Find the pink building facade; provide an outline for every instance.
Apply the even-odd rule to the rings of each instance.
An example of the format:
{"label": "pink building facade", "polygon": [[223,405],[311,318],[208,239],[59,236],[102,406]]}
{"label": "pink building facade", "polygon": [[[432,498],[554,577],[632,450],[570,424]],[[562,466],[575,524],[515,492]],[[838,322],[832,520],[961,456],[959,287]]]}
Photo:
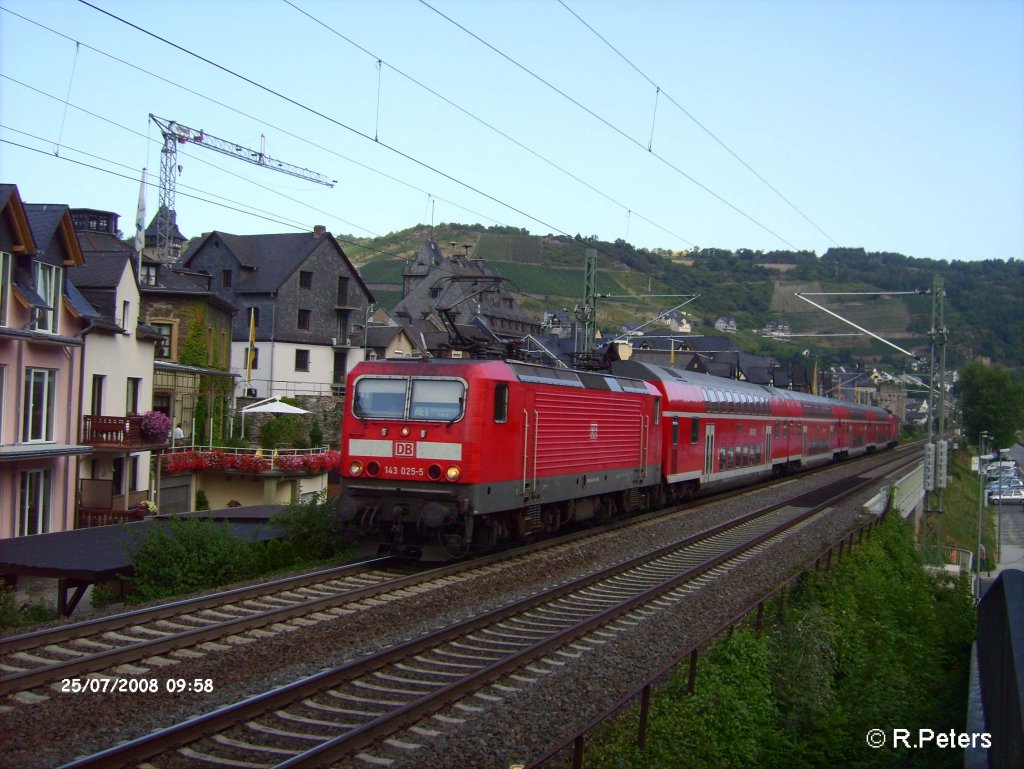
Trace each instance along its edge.
{"label": "pink building facade", "polygon": [[83,264],[81,252],[67,206],[23,203],[15,185],[0,184],[0,539],[74,529],[78,458],[93,451],[77,442],[82,411],[80,397],[85,323],[66,296],[65,280],[67,267]]}

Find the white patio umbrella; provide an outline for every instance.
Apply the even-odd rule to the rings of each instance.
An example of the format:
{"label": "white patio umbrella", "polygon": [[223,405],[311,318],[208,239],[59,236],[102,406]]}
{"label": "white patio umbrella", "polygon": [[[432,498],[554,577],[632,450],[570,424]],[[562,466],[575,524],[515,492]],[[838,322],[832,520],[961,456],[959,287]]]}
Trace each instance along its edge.
{"label": "white patio umbrella", "polygon": [[250,413],[291,414],[297,415],[310,413],[307,410],[281,402],[278,397],[272,397],[256,403],[240,410],[242,418],[241,425],[241,434],[245,437],[245,414]]}
{"label": "white patio umbrella", "polygon": [[272,398],[265,402],[260,402],[251,406],[241,409],[241,413],[262,413],[285,414],[304,414],[309,413],[307,410],[282,402],[276,398]]}

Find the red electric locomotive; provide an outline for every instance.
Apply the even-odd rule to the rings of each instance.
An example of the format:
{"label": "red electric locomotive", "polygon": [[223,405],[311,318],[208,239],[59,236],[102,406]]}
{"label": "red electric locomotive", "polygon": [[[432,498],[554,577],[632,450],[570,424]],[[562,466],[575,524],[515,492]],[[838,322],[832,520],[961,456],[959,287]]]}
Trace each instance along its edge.
{"label": "red electric locomotive", "polygon": [[571,521],[606,517],[648,507],[662,490],[660,400],[657,390],[643,381],[604,373],[575,371],[502,360],[444,359],[399,359],[360,363],[349,376],[342,431],[342,496],[339,507],[343,519],[358,527],[365,546],[433,559],[459,557],[472,550],[487,551],[500,540],[553,531]]}

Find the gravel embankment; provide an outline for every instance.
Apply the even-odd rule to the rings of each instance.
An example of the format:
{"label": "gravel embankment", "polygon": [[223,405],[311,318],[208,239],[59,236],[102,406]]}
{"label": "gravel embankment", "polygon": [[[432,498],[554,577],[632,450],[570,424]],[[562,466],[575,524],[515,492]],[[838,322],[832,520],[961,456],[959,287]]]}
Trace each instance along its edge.
{"label": "gravel embankment", "polygon": [[[825,483],[820,476],[795,480],[710,505],[685,516],[623,531],[593,543],[563,548],[523,564],[456,579],[437,589],[381,603],[365,610],[289,632],[262,634],[253,643],[225,643],[201,658],[174,657],[176,664],[151,666],[143,676],[160,680],[161,690],[158,694],[68,694],[49,688],[45,701],[4,705],[0,713],[0,754],[5,768],[54,766],[277,686],[529,594],[698,531],[801,489]],[[492,707],[466,720],[458,729],[444,728],[441,734],[406,756],[387,755],[417,767],[508,766],[540,752],[554,737],[553,727],[585,722],[685,646],[695,641],[739,607],[795,571],[807,556],[848,528],[859,512],[860,499],[847,503],[827,519],[787,538],[760,557],[740,566],[712,587],[697,591],[673,609],[639,623],[635,632],[604,644],[551,675],[542,676],[502,704],[499,718]],[[163,687],[170,678],[212,679],[213,693],[168,694]],[[826,473],[838,477],[849,474],[849,467],[837,467]]]}

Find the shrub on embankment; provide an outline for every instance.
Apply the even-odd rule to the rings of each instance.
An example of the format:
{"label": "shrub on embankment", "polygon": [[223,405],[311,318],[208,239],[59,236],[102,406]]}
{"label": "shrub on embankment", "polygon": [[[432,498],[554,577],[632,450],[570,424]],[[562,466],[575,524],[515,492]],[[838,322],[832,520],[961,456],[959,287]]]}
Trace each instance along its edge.
{"label": "shrub on embankment", "polygon": [[130,551],[134,569],[129,579],[129,602],[145,602],[209,589],[290,569],[295,569],[339,558],[344,555],[350,543],[345,540],[336,509],[336,500],[322,496],[287,506],[269,522],[283,529],[286,537],[263,542],[242,540],[227,524],[196,517],[174,517],[160,525],[150,526],[131,543]]}
{"label": "shrub on embankment", "polygon": [[[916,737],[918,728],[964,732],[970,645],[974,637],[974,609],[969,585],[941,580],[923,569],[907,526],[895,515],[876,529],[872,538],[828,571],[809,575],[790,596],[783,621],[758,637],[747,628],[719,641],[701,658],[695,694],[686,695],[686,669],[652,701],[646,751],[636,749],[636,716],[621,719],[597,739],[588,754],[588,767],[754,767],[792,769],[816,767],[962,767],[962,749],[891,749],[892,729],[905,727]],[[865,740],[871,729],[883,729],[888,736],[886,747],[873,751]]]}

